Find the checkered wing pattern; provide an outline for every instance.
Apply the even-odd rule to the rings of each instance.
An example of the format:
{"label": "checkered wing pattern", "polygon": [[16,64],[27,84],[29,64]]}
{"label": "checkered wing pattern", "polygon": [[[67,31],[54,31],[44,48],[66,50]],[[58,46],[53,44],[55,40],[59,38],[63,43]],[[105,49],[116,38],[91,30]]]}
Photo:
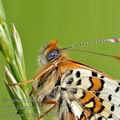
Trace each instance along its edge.
{"label": "checkered wing pattern", "polygon": [[120,120],[120,82],[119,82],[116,80],[112,80],[111,78],[107,77],[100,73],[94,72],[90,70],[78,68],[69,71],[62,76],[61,81],[61,92],[60,101],[59,112],[60,120]]}

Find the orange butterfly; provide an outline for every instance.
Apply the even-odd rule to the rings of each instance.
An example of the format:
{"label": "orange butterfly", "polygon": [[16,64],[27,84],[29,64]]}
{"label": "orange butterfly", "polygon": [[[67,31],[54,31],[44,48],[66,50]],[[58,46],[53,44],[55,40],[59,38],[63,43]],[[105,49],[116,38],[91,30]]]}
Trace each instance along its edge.
{"label": "orange butterfly", "polygon": [[[120,82],[113,80],[111,77],[104,73],[100,71],[81,63],[68,59],[68,58],[65,54],[65,50],[69,49],[73,49],[75,47],[83,45],[99,43],[100,42],[106,42],[115,43],[120,41],[119,39],[108,39],[106,40],[102,40],[91,42],[82,43],[78,45],[74,45],[67,48],[62,49],[58,48],[56,39],[52,41],[47,45],[46,45],[42,52],[40,57],[40,61],[43,65],[43,68],[39,70],[37,74],[34,76],[33,80],[35,80],[35,84],[34,82],[33,87],[34,94],[39,104],[40,103],[45,104],[49,104],[50,108],[46,113],[43,113],[40,118],[43,118],[45,114],[55,108],[56,112],[58,113],[57,120],[120,120]],[[96,53],[89,51],[83,51],[86,52],[107,56],[109,56],[115,58],[120,59],[119,57],[97,53]]]}

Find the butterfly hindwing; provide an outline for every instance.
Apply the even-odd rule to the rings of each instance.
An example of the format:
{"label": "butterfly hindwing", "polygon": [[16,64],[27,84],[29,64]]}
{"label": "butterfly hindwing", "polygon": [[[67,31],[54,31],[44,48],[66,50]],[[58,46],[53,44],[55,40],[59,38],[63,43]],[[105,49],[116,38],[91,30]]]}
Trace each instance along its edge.
{"label": "butterfly hindwing", "polygon": [[[119,120],[120,118],[120,83],[116,82],[118,81],[113,80],[110,78],[106,77],[99,73],[91,71],[92,70],[83,69],[77,68],[79,69],[74,69],[69,71],[64,75],[63,76],[61,82],[61,88],[66,90],[67,91],[66,94],[68,93],[75,97],[73,100],[73,101],[77,101],[77,104],[79,101],[79,107],[80,107],[82,112],[84,112],[80,115],[82,115],[82,119],[89,119],[93,120],[97,119],[100,120],[104,119],[111,120]],[[73,113],[76,117],[76,113],[73,109]],[[69,102],[71,106],[73,104]],[[70,99],[69,96],[68,98]],[[68,104],[68,101],[67,102]]]}
{"label": "butterfly hindwing", "polygon": [[60,99],[59,112],[58,110],[59,114],[59,119],[62,120],[80,120],[80,116],[82,115],[83,110],[77,101],[75,101],[72,95],[68,91],[64,91],[63,89]]}

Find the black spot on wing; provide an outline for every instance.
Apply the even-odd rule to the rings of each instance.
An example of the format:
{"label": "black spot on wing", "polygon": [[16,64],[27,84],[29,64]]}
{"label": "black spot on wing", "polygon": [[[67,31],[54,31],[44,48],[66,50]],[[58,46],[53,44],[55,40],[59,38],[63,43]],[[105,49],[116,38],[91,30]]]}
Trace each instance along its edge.
{"label": "black spot on wing", "polygon": [[92,76],[97,77],[98,75],[96,72],[92,71]]}
{"label": "black spot on wing", "polygon": [[72,74],[73,72],[73,70],[71,70],[70,69],[69,74]]}
{"label": "black spot on wing", "polygon": [[104,100],[101,98],[99,98],[100,102],[102,103]]}
{"label": "black spot on wing", "polygon": [[79,78],[80,76],[80,71],[77,71],[76,73],[76,77]]}
{"label": "black spot on wing", "polygon": [[108,100],[111,101],[112,100],[112,96],[111,93],[108,97]]}
{"label": "black spot on wing", "polygon": [[118,82],[119,87],[120,86],[120,82]]}
{"label": "black spot on wing", "polygon": [[120,87],[117,87],[115,90],[116,94],[120,89]]}
{"label": "black spot on wing", "polygon": [[66,76],[70,76],[73,72],[73,70],[71,70],[67,72]]}
{"label": "black spot on wing", "polygon": [[113,104],[111,107],[111,111],[114,111],[115,107]]}
{"label": "black spot on wing", "polygon": [[76,85],[81,85],[81,79],[79,79],[76,83]]}
{"label": "black spot on wing", "polygon": [[67,88],[61,87],[62,92],[63,91],[67,91]]}
{"label": "black spot on wing", "polygon": [[66,82],[66,84],[71,85],[74,80],[75,79],[71,78],[67,80],[69,81]]}
{"label": "black spot on wing", "polygon": [[102,76],[99,78],[103,78],[102,79],[106,76]]}

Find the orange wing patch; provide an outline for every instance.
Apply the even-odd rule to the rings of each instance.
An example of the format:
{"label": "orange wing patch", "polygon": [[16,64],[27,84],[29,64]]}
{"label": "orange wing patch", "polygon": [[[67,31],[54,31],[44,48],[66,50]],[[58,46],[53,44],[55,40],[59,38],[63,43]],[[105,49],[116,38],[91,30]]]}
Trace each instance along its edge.
{"label": "orange wing patch", "polygon": [[95,77],[91,77],[89,78],[92,84],[92,86],[88,89],[91,91],[97,91],[102,90],[104,82],[102,79]]}

